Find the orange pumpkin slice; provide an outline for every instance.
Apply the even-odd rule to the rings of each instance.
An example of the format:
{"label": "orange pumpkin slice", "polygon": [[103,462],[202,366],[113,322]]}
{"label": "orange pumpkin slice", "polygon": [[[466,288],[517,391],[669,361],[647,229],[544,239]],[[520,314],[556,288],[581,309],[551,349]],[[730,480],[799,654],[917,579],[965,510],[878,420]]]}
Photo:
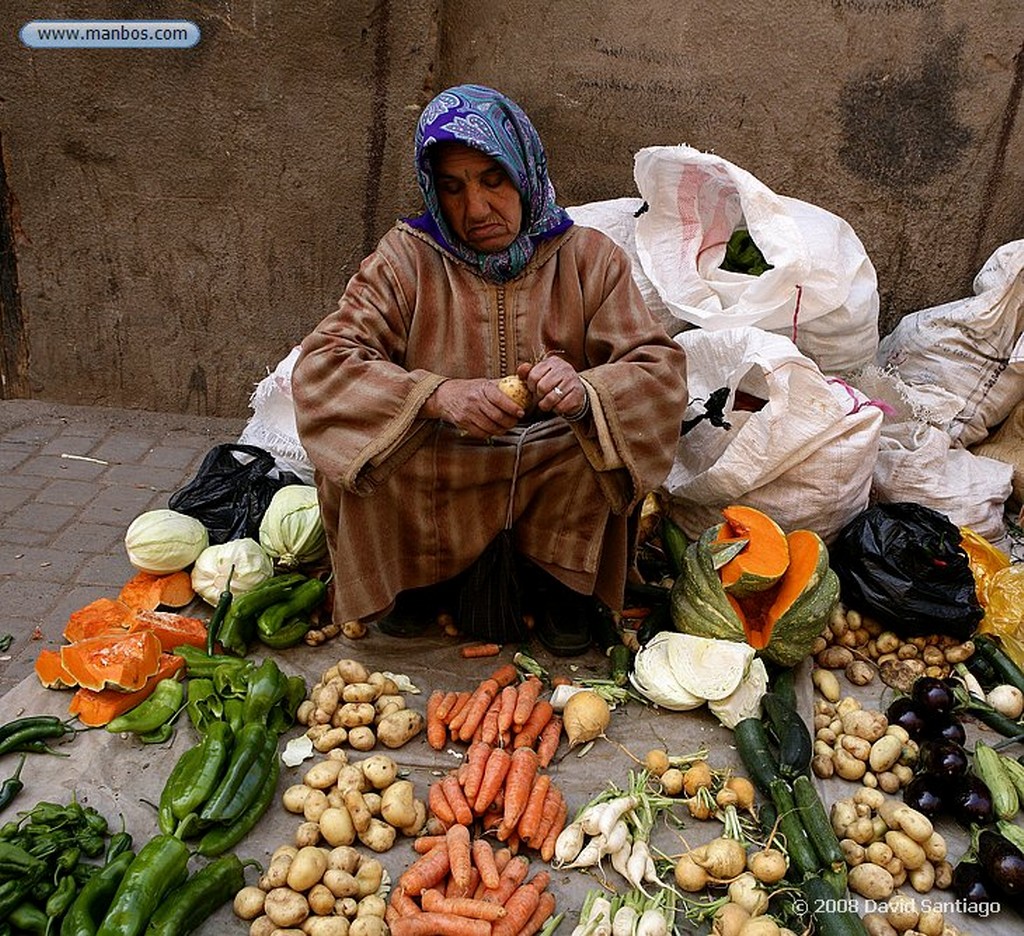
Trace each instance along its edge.
{"label": "orange pumpkin slice", "polygon": [[715,543],[726,543],[741,539],[749,540],[747,546],[718,571],[725,592],[741,598],[770,588],[784,575],[789,563],[789,549],[786,536],[781,527],[769,516],[756,508],[733,504],[722,509],[725,521],[720,527],[715,539]]}
{"label": "orange pumpkin slice", "polygon": [[132,609],[118,599],[100,598],[72,613],[62,635],[71,643],[82,639],[99,635],[126,631],[134,615]]}
{"label": "orange pumpkin slice", "polygon": [[35,660],[34,669],[44,688],[55,689],[71,688],[77,685],[76,679],[62,666],[60,650],[52,649],[42,649]]}
{"label": "orange pumpkin slice", "polygon": [[100,635],[83,639],[63,646],[60,651],[62,666],[75,680],[79,686],[96,691],[112,688],[128,691],[139,690],[158,669],[162,650],[160,639],[150,630],[140,630],[130,633]]}
{"label": "orange pumpkin slice", "polygon": [[152,611],[161,606],[176,608],[183,607],[191,602],[195,596],[189,572],[180,571],[162,575],[146,572],[139,572],[123,585],[118,599],[132,609]]}
{"label": "orange pumpkin slice", "polygon": [[201,620],[171,612],[151,611],[138,611],[130,627],[130,632],[149,630],[157,636],[164,651],[168,652],[176,646],[187,645],[205,649],[207,632],[206,624]]}
{"label": "orange pumpkin slice", "polygon": [[169,654],[161,654],[157,671],[148,678],[141,688],[131,693],[110,688],[99,691],[81,688],[74,695],[69,706],[69,714],[76,715],[81,723],[90,727],[102,727],[114,718],[128,711],[149,697],[159,682],[163,679],[183,672],[184,660],[180,657]]}

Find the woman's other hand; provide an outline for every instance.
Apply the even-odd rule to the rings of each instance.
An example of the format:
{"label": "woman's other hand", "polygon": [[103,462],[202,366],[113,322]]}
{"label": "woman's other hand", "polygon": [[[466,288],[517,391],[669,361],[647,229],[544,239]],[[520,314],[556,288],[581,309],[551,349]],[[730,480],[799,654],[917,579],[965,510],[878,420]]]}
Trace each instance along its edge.
{"label": "woman's other hand", "polygon": [[582,411],[587,399],[586,390],[580,377],[572,365],[559,356],[551,354],[534,364],[524,363],[518,366],[517,375],[524,380],[537,401],[537,407],[544,412],[553,412],[562,416],[571,416]]}
{"label": "woman's other hand", "polygon": [[508,432],[524,415],[523,409],[497,387],[496,381],[484,378],[462,379],[450,378],[441,383],[425,403],[421,412],[424,417],[441,419],[453,425],[461,435],[478,439],[485,439]]}

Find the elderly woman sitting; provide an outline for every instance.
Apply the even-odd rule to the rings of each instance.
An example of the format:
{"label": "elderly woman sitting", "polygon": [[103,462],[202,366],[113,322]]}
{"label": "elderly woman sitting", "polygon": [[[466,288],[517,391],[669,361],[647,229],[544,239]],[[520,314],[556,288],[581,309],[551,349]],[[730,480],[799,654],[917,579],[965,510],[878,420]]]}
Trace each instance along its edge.
{"label": "elderly woman sitting", "polygon": [[[422,112],[415,139],[415,167],[426,211],[395,224],[349,282],[337,308],[305,340],[292,377],[299,435],[313,464],[333,565],[335,619],[376,619],[386,634],[420,633],[442,607],[465,607],[478,597],[458,593],[480,585],[473,567],[496,539],[505,535],[515,552],[520,595],[537,622],[535,634],[551,652],[568,655],[585,651],[599,601],[614,609],[622,604],[631,548],[631,517],[645,494],[661,484],[672,463],[687,400],[684,354],[648,312],[632,280],[628,256],[602,233],[575,225],[555,200],[542,144],[531,122],[515,103],[490,88],[467,84],[441,92]],[[501,390],[499,378],[517,374],[531,395],[526,406]],[[472,636],[485,636],[477,621],[456,621]]]}

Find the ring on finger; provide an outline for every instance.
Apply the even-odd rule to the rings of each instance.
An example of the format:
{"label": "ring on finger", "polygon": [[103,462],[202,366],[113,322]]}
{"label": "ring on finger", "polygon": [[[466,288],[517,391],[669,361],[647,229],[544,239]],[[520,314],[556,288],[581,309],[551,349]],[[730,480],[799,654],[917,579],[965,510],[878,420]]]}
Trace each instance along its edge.
{"label": "ring on finger", "polygon": [[554,393],[560,397],[564,397],[564,391],[558,386],[556,386],[553,391]]}

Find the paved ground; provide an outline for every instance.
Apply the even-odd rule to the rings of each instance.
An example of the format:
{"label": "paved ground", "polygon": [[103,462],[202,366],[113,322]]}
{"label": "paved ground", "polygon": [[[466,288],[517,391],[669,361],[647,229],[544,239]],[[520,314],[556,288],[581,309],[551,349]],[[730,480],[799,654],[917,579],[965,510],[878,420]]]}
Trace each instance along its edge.
{"label": "paved ground", "polygon": [[70,612],[99,597],[113,597],[133,572],[123,549],[123,537],[130,520],[145,510],[167,506],[167,497],[193,476],[204,455],[215,444],[237,440],[246,420],[210,418],[90,407],[57,406],[33,401],[2,401],[0,408],[0,638],[11,634],[10,647],[0,655],[0,696],[6,693],[30,673],[40,646],[60,646],[62,631]]}

